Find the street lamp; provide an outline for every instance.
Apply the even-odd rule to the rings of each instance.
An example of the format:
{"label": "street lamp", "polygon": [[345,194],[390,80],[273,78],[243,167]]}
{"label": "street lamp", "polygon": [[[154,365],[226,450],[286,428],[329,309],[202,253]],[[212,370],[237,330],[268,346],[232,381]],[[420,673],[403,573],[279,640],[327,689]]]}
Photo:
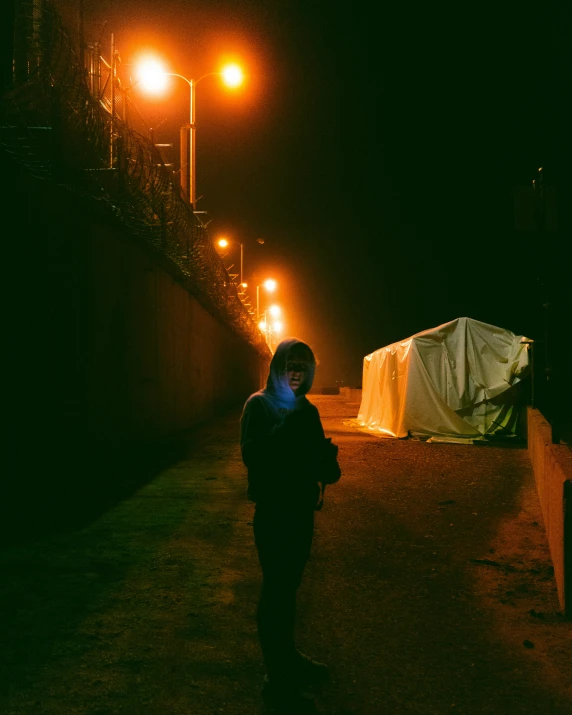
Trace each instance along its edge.
{"label": "street lamp", "polygon": [[274,350],[276,345],[278,342],[278,337],[283,329],[283,324],[279,321],[274,321],[271,327],[269,339],[270,345],[271,350]]}
{"label": "street lamp", "polygon": [[[258,327],[264,335],[266,341],[270,349],[273,350],[278,340],[279,335],[283,329],[283,324],[279,321],[276,320],[270,324],[268,317],[270,313],[270,309],[264,312],[261,319],[258,323]],[[277,307],[276,305],[271,307]]]}
{"label": "street lamp", "polygon": [[277,282],[272,279],[267,279],[263,284],[257,285],[256,290],[256,318],[258,322],[260,319],[260,302],[259,291],[260,287],[264,287],[268,292],[274,292],[277,286]]}
{"label": "street lamp", "polygon": [[221,248],[227,248],[230,242],[240,246],[240,283],[241,287],[246,287],[243,281],[244,247],[244,243],[222,237],[217,241],[217,245]]}
{"label": "street lamp", "polygon": [[235,64],[228,65],[218,72],[210,72],[203,75],[197,80],[189,79],[177,73],[165,72],[162,66],[158,61],[149,59],[139,64],[138,77],[143,86],[152,92],[160,92],[164,90],[166,85],[166,77],[171,76],[182,78],[190,87],[189,125],[181,127],[180,138],[181,187],[183,192],[188,195],[190,204],[194,207],[196,200],[196,162],[195,139],[196,126],[195,121],[195,93],[196,85],[206,77],[214,75],[222,76],[224,82],[228,87],[235,88],[243,82],[243,73],[239,66]]}

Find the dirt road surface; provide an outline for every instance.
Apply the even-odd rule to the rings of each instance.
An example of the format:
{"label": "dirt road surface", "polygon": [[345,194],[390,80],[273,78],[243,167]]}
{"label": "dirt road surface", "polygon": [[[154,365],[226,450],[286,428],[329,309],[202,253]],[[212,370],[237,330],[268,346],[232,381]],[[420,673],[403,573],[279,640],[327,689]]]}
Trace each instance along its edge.
{"label": "dirt road surface", "polygon": [[[299,595],[299,648],[331,665],[332,680],[315,692],[321,711],[333,715],[446,715],[570,715],[572,711],[572,626],[560,613],[545,534],[526,449],[432,444],[403,440],[381,440],[343,424],[357,414],[358,406],[335,396],[312,396],[322,415],[326,433],[339,445],[343,479],[327,490],[325,507],[317,516],[315,543]],[[253,505],[245,500],[245,475],[237,443],[239,414],[235,413],[193,432],[182,459],[131,490],[126,476],[122,498],[87,519],[79,516],[74,525],[4,546],[0,556],[3,633],[0,646],[0,714],[5,715],[219,715],[258,715],[264,712],[259,693],[263,671],[254,623],[260,576],[251,529]]]}

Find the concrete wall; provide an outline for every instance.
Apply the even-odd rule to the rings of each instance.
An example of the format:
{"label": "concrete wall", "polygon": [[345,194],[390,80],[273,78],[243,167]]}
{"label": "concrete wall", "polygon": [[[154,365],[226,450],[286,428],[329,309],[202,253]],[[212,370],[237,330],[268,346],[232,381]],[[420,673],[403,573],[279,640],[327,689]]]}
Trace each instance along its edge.
{"label": "concrete wall", "polygon": [[175,278],[157,265],[156,261],[136,243],[123,240],[117,231],[100,225],[92,227],[87,240],[84,264],[88,274],[86,282],[86,318],[90,326],[86,368],[88,414],[87,430],[97,439],[107,440],[119,435],[128,440],[163,438],[212,417],[219,410],[242,403],[247,396],[259,388],[265,365],[256,351],[226,326],[215,320]]}
{"label": "concrete wall", "polygon": [[185,430],[228,407],[241,405],[248,395],[260,388],[268,366],[255,349],[207,312],[176,279],[177,272],[139,240],[133,238],[111,214],[107,206],[32,176],[8,161],[3,173],[11,178],[1,198],[5,225],[14,227],[3,235],[6,256],[3,281],[7,297],[4,330],[8,348],[6,412],[10,420],[14,440],[28,434],[40,459],[54,463],[79,443],[105,443],[112,447],[134,441],[160,441]]}
{"label": "concrete wall", "polygon": [[[565,528],[565,503],[564,498],[565,482],[572,479],[572,453],[566,445],[552,445],[552,434],[550,425],[538,410],[529,407],[527,419],[528,423],[528,449],[533,469],[551,554],[560,604],[568,616],[572,615],[572,593],[567,592],[567,586],[570,581],[570,573],[566,573],[570,566],[570,558],[572,551],[572,533],[568,533],[569,525]],[[567,505],[569,510],[572,505]]]}

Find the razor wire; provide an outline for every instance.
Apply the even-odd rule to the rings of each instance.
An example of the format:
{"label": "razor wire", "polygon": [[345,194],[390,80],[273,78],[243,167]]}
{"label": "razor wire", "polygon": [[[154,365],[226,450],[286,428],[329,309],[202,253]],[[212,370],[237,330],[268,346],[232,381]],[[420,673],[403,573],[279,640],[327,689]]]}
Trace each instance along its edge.
{"label": "razor wire", "polygon": [[[79,58],[73,42],[50,0],[18,0],[16,4],[14,43],[13,84],[0,101],[0,147],[36,177],[54,182],[94,199],[139,238],[168,259],[180,282],[212,314],[224,322],[268,359],[270,351],[261,332],[238,294],[238,288],[216,251],[207,230],[194,214],[191,206],[181,195],[181,191],[152,141],[134,130],[117,114],[117,105],[125,107],[129,99],[113,76],[95,97],[90,89],[88,73]],[[118,99],[114,106],[114,91]]]}

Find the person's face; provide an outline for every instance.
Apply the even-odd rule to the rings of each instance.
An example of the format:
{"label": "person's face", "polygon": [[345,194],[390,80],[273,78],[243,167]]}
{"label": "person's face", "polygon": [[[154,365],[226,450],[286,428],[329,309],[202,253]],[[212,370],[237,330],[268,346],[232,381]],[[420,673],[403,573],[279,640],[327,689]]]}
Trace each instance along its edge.
{"label": "person's face", "polygon": [[294,391],[295,395],[303,382],[309,370],[309,363],[305,357],[297,357],[293,356],[288,359],[286,367],[289,387]]}

